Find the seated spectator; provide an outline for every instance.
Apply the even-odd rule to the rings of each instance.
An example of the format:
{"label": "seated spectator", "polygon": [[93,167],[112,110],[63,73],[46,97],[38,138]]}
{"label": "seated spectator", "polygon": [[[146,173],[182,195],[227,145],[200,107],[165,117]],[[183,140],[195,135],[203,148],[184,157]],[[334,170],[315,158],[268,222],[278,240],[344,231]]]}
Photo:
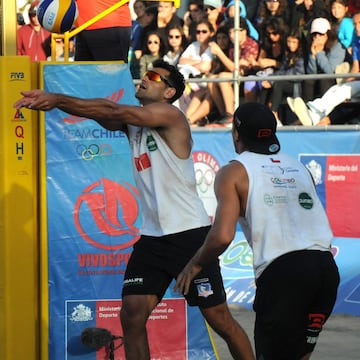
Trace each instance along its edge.
{"label": "seated spectator", "polygon": [[[203,87],[193,94],[192,98],[186,110],[186,115],[191,126],[203,126],[208,124],[210,120],[210,113],[213,107],[213,103],[209,88],[212,83],[208,83],[208,87]],[[229,54],[232,47],[232,44],[230,40],[228,28],[224,26],[219,27],[215,35],[215,42],[210,42],[209,45],[213,50],[217,44],[221,50],[226,56],[230,56]],[[218,57],[215,56],[213,60],[211,72],[209,75],[210,78],[216,77],[220,72],[228,70]],[[218,115],[217,110],[214,114]],[[212,51],[213,53],[217,51]]]}
{"label": "seated spectator", "polygon": [[[301,46],[301,33],[298,29],[297,31],[291,31],[286,38],[286,46],[285,55],[282,61],[281,67],[272,74],[274,75],[300,75],[305,73],[304,59]],[[272,88],[272,92],[270,100],[270,106],[279,123],[282,123],[279,114],[279,107],[288,96],[295,97],[301,96],[302,81],[296,80],[291,80],[271,81],[271,74],[268,80],[264,80],[262,83],[262,88]]]}
{"label": "seated spectator", "polygon": [[256,28],[259,32],[262,32],[262,26],[269,18],[274,17],[278,17],[282,19],[288,25],[290,21],[290,10],[289,5],[287,0],[265,0],[260,3],[257,15],[254,20],[254,24]]}
{"label": "seated spectator", "polygon": [[[247,13],[245,5],[240,0],[239,4],[240,10],[240,16],[246,19],[247,24],[249,31],[248,35],[254,39],[258,41],[259,39],[259,34],[257,30],[252,23],[247,17]],[[235,17],[235,0],[230,0],[230,1],[227,5],[225,11],[225,20],[230,19]]]}
{"label": "seated spectator", "polygon": [[176,14],[177,10],[175,6],[174,1],[160,1],[158,6],[157,23],[157,30],[162,39],[163,44],[167,44],[167,39],[169,32],[170,27],[177,25],[183,26],[185,21]]}
{"label": "seated spectator", "polygon": [[[311,44],[307,56],[306,74],[334,74],[337,66],[345,61],[345,50],[338,40],[335,32],[331,29],[330,22],[324,18],[317,18],[313,20],[311,27]],[[307,101],[312,99],[316,96],[321,96],[335,83],[335,79],[327,79],[311,80],[307,79],[304,83],[303,94],[304,100]]]}
{"label": "seated spectator", "polygon": [[[220,118],[214,123],[225,126],[231,124],[234,111],[234,94],[233,83],[223,81],[221,82],[213,82],[208,84],[211,96],[217,109],[220,114]],[[240,20],[239,43],[240,47],[239,60],[240,71],[241,75],[248,75],[252,73],[253,66],[256,65],[256,60],[259,50],[258,43],[248,35],[248,28],[246,19],[241,16]],[[235,69],[233,46],[230,50],[228,55],[215,43],[210,43],[211,51],[223,64],[226,70],[212,77],[216,77],[220,79],[231,78]],[[228,31],[231,42],[234,43],[235,39],[234,20],[230,18],[227,22]],[[246,81],[244,86],[245,98],[248,101],[252,101],[253,99],[250,93],[246,91]]]}
{"label": "seated spectator", "polygon": [[330,6],[331,10],[332,20],[332,29],[337,33],[338,39],[342,45],[346,50],[346,55],[345,60],[351,63],[351,47],[352,41],[354,34],[354,25],[352,20],[348,13],[347,0],[331,0]]}
{"label": "seated spectator", "polygon": [[144,74],[148,70],[153,70],[152,64],[154,61],[163,57],[165,47],[160,36],[157,31],[153,31],[148,33],[146,37],[146,45],[144,49],[143,54],[140,59],[140,74]]}
{"label": "seated spectator", "polygon": [[141,21],[141,34],[139,42],[135,43],[133,47],[133,55],[131,59],[130,68],[132,75],[134,79],[140,79],[142,75],[140,72],[140,59],[143,53],[143,49],[148,45],[146,44],[147,34],[152,31],[155,31],[157,26],[157,6],[149,6],[144,9],[145,14]]}
{"label": "seated spectator", "polygon": [[216,31],[224,19],[224,15],[222,7],[222,1],[220,0],[203,0],[204,2],[204,8],[205,16],[210,23],[211,23],[214,30],[215,31]]}
{"label": "seated spectator", "polygon": [[28,55],[31,61],[42,61],[47,60],[47,57],[51,55],[51,49],[50,45],[51,39],[51,33],[43,28],[38,21],[37,12],[39,1],[33,1],[30,6],[28,12],[30,23],[22,26],[17,30],[17,55]]}
{"label": "seated spectator", "polygon": [[176,26],[170,27],[169,30],[168,40],[167,47],[169,49],[163,57],[163,59],[173,66],[177,66],[180,57],[187,45],[187,43],[183,28],[177,24]]}
{"label": "seated spectator", "polygon": [[[214,30],[212,24],[207,20],[201,20],[197,25],[196,32],[197,30],[197,41],[190,43],[180,57],[178,65],[179,70],[184,76],[186,80],[192,77],[196,77],[207,76],[210,72],[212,65],[213,56],[209,47],[209,43],[214,35]],[[194,88],[198,90],[198,86],[194,82]]]}
{"label": "seated spectator", "polygon": [[298,1],[294,1],[290,7],[291,19],[290,26],[290,30],[300,29],[303,34],[303,46],[306,48],[308,45],[307,41],[310,34],[311,24],[313,19],[320,17],[330,19],[330,9],[328,8],[323,0],[302,0]]}
{"label": "seated spectator", "polygon": [[[321,98],[313,99],[315,100],[305,102],[301,97],[294,98],[287,98],[288,103],[290,108],[298,117],[302,124],[307,126],[316,125],[327,125],[333,123],[344,123],[345,121],[344,113],[340,112],[340,116],[338,116],[338,112],[334,115],[334,110],[341,104],[351,102],[359,102],[360,98],[360,80],[349,77],[347,81],[339,85],[335,85],[328,89]],[[353,21],[355,29],[355,33],[352,45],[353,52],[352,55],[353,59],[351,73],[358,73],[360,70],[359,61],[360,63],[360,13],[358,13],[353,16]],[[359,103],[355,108],[355,114],[359,114]],[[339,120],[343,116],[343,121]]]}
{"label": "seated spectator", "polygon": [[188,6],[188,10],[184,15],[184,27],[183,25],[185,35],[188,42],[189,43],[196,41],[196,26],[199,21],[206,18],[206,17],[203,5],[203,0],[190,0]]}
{"label": "seated spectator", "polygon": [[[256,75],[266,76],[278,70],[282,63],[285,54],[286,44],[286,38],[288,31],[288,27],[282,19],[277,17],[273,17],[266,20],[263,25],[263,31],[261,34],[261,40],[258,61],[259,71]],[[272,89],[266,89],[261,87],[261,82],[257,82],[256,86],[259,96],[259,101],[264,104],[268,104]]]}
{"label": "seated spectator", "polygon": [[[214,39],[215,43],[219,46],[223,53],[228,57],[230,57],[230,51],[234,52],[233,51],[233,44],[230,38],[228,26],[224,25],[220,27],[217,29]],[[228,70],[224,64],[219,58],[220,57],[215,56],[212,63],[211,75],[210,76],[218,74],[224,71],[228,71]],[[213,47],[215,48],[214,42],[210,42],[209,44],[211,48]],[[214,53],[214,50],[212,50],[212,53]]]}

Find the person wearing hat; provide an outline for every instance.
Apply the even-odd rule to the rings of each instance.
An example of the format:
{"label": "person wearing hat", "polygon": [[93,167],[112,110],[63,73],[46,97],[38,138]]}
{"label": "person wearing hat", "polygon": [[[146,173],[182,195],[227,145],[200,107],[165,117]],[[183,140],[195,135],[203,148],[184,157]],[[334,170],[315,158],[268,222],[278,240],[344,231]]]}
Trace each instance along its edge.
{"label": "person wearing hat", "polygon": [[46,60],[51,54],[51,48],[50,44],[51,40],[51,33],[45,29],[40,26],[37,15],[37,9],[40,1],[34,1],[30,6],[28,12],[30,23],[22,26],[17,30],[17,55],[26,55],[30,56],[31,61],[41,61]]}
{"label": "person wearing hat", "polygon": [[194,276],[208,263],[219,257],[227,248],[234,238],[238,220],[253,252],[253,264],[257,289],[253,306],[256,313],[254,336],[257,359],[268,360],[309,359],[324,324],[330,315],[335,304],[339,279],[338,269],[331,253],[331,243],[333,236],[325,211],[317,195],[312,177],[303,164],[280,151],[280,144],[276,134],[276,120],[271,110],[266,106],[259,103],[244,103],[238,107],[234,115],[232,134],[234,146],[238,155],[218,172],[215,181],[215,192],[218,203],[214,222],[206,238],[205,242],[179,275],[175,287],[176,291],[186,294]]}
{"label": "person wearing hat", "polygon": [[[318,17],[314,19],[311,24],[311,40],[309,50],[307,56],[306,74],[334,74],[337,66],[344,62],[346,54],[346,50],[338,40],[336,32],[332,29],[329,21],[325,18]],[[305,101],[308,101],[316,97],[317,95],[322,96],[331,86],[335,84],[335,79],[322,79],[318,80],[306,80],[304,83],[303,96]]]}
{"label": "person wearing hat", "polygon": [[222,1],[220,0],[204,0],[203,5],[204,10],[205,12],[205,16],[212,25],[215,31],[216,31],[224,19],[224,13],[222,7]]}

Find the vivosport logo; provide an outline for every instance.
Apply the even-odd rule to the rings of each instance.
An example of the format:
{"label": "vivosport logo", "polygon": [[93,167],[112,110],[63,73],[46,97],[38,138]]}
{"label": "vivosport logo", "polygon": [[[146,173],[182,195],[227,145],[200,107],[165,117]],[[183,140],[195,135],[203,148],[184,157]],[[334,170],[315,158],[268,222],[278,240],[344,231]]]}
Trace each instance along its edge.
{"label": "vivosport logo", "polygon": [[139,209],[139,197],[137,189],[129,183],[120,184],[109,179],[101,178],[99,181],[92,184],[83,190],[82,194],[78,198],[75,204],[74,215],[75,226],[81,237],[94,247],[107,250],[119,250],[128,248],[134,244],[139,238],[139,228],[141,221],[141,215]]}

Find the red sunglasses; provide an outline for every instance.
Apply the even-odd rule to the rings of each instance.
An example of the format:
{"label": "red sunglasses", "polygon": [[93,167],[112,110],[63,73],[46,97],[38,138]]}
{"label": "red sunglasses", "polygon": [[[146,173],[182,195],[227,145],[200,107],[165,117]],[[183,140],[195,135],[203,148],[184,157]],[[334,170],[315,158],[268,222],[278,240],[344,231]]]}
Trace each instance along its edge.
{"label": "red sunglasses", "polygon": [[173,87],[167,79],[158,73],[154,71],[150,70],[149,70],[145,72],[143,76],[144,77],[146,76],[150,81],[154,81],[159,83],[162,81],[167,85],[170,87]]}

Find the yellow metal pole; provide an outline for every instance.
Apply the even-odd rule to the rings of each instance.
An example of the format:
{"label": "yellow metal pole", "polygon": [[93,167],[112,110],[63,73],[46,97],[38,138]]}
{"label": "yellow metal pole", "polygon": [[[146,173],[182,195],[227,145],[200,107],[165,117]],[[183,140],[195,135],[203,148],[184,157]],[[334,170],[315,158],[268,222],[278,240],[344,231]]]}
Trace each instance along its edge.
{"label": "yellow metal pole", "polygon": [[17,28],[16,15],[16,1],[0,0],[0,12],[1,22],[0,20],[1,28],[0,36],[1,36],[2,51],[0,55],[4,55],[11,56],[16,55],[16,32]]}

